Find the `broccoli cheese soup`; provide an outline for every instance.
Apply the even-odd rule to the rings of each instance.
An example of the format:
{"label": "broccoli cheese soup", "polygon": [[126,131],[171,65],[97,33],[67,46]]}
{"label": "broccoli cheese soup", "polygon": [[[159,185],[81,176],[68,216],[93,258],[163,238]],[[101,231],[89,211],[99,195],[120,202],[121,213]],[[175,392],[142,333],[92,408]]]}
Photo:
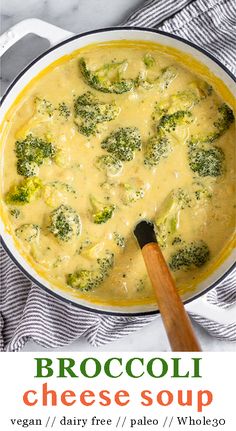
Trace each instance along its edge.
{"label": "broccoli cheese soup", "polygon": [[233,108],[234,100],[222,82],[211,74],[206,67],[175,50],[150,43],[122,41],[88,46],[52,64],[25,88],[6,116],[2,141],[3,149],[2,199],[5,222],[22,254],[39,273],[54,286],[96,303],[124,305],[154,303],[155,298],[133,230],[138,221],[145,219],[153,221],[157,238],[181,294],[190,291],[216,267],[232,247],[235,224],[235,132]]}

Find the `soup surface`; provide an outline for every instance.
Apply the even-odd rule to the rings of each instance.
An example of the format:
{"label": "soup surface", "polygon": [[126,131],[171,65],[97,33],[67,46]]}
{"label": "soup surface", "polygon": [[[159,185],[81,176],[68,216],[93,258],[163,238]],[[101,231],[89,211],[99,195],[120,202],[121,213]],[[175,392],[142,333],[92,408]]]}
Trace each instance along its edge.
{"label": "soup surface", "polygon": [[2,192],[7,223],[21,251],[31,263],[51,284],[90,301],[115,304],[151,303],[155,300],[138,245],[133,235],[133,228],[139,220],[146,219],[154,222],[157,238],[176,281],[177,287],[182,294],[191,289],[213,269],[232,241],[235,225],[235,133],[232,100],[222,84],[202,67],[191,67],[191,61],[173,51],[151,44],[128,42],[113,42],[87,47],[52,65],[26,88],[7,116],[3,136],[4,161]]}

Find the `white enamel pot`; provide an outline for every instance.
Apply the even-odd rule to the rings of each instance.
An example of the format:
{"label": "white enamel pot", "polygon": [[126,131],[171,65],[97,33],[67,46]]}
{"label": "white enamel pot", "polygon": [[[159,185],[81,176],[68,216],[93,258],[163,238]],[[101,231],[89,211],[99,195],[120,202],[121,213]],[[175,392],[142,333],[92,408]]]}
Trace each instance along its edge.
{"label": "white enamel pot", "polygon": [[[176,48],[183,52],[193,56],[203,63],[217,76],[222,79],[231,92],[236,96],[235,82],[234,78],[226,68],[208,54],[194,45],[179,38],[165,33],[149,29],[117,27],[92,31],[87,33],[76,35],[52,25],[37,19],[28,19],[17,24],[0,37],[0,51],[1,55],[11,46],[26,34],[33,33],[49,40],[51,48],[41,55],[22,71],[10,86],[3,97],[0,116],[1,123],[5,114],[23,88],[43,69],[59,58],[89,44],[97,42],[104,42],[112,40],[141,40],[154,42]],[[92,304],[84,299],[75,298],[71,295],[53,287],[34,270],[21,255],[15,246],[12,238],[7,232],[2,221],[0,219],[0,230],[3,246],[16,264],[34,283],[51,294],[78,307],[99,313],[122,315],[145,315],[159,313],[155,305],[135,306],[124,307]],[[209,277],[199,284],[195,292],[187,294],[183,299],[190,314],[197,314],[217,322],[225,324],[236,321],[236,305],[226,309],[221,309],[206,302],[206,293],[224,279],[234,270],[236,258],[236,250],[234,250],[222,264]]]}

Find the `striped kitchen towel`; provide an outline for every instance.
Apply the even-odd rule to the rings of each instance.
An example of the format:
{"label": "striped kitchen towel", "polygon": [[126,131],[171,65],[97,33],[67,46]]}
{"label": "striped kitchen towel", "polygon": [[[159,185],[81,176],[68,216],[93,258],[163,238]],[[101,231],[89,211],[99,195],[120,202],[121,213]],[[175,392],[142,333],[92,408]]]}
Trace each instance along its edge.
{"label": "striped kitchen towel", "polygon": [[[36,286],[23,275],[11,260],[4,250],[0,247],[0,274],[1,278],[0,303],[0,350],[11,351],[19,351],[30,338],[42,346],[53,349],[68,345],[73,341],[83,335],[95,347],[116,340],[137,330],[153,321],[156,316],[138,317],[119,317],[99,315],[81,310],[71,305],[65,303],[51,296]],[[191,41],[204,48],[221,61],[236,75],[236,0],[179,0],[152,0],[144,3],[141,9],[131,15],[124,25],[154,27],[179,36]],[[209,301],[221,307],[228,307],[236,301],[236,269],[228,278],[207,294]],[[220,339],[236,341],[236,322],[226,326],[203,318],[199,315],[191,316],[212,335]]]}

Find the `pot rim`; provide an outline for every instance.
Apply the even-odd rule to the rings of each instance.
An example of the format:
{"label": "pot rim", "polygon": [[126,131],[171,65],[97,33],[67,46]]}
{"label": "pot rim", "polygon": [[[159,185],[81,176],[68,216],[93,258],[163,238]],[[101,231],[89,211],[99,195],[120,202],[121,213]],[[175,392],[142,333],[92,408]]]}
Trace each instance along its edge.
{"label": "pot rim", "polygon": [[[204,49],[189,41],[179,36],[155,29],[148,28],[137,26],[112,26],[103,28],[92,30],[74,35],[65,40],[64,40],[49,48],[29,63],[16,77],[8,87],[1,99],[0,106],[1,106],[8,95],[19,80],[31,67],[49,53],[71,41],[93,34],[98,34],[104,32],[112,32],[118,30],[138,31],[143,32],[143,31],[162,35],[179,41],[197,50],[209,58],[214,62],[236,83],[236,78],[229,69],[211,54]],[[61,295],[47,287],[35,278],[20,264],[6,244],[3,237],[1,236],[0,241],[4,249],[15,264],[27,278],[47,293],[64,302],[82,310],[96,314],[127,317],[148,316],[161,314],[159,310],[146,311],[140,312],[124,312],[126,313],[104,310],[93,308],[93,304],[91,301],[91,307],[80,304]],[[202,291],[183,301],[185,305],[201,297],[215,287],[227,277],[236,267],[236,260],[214,283],[202,290]]]}

